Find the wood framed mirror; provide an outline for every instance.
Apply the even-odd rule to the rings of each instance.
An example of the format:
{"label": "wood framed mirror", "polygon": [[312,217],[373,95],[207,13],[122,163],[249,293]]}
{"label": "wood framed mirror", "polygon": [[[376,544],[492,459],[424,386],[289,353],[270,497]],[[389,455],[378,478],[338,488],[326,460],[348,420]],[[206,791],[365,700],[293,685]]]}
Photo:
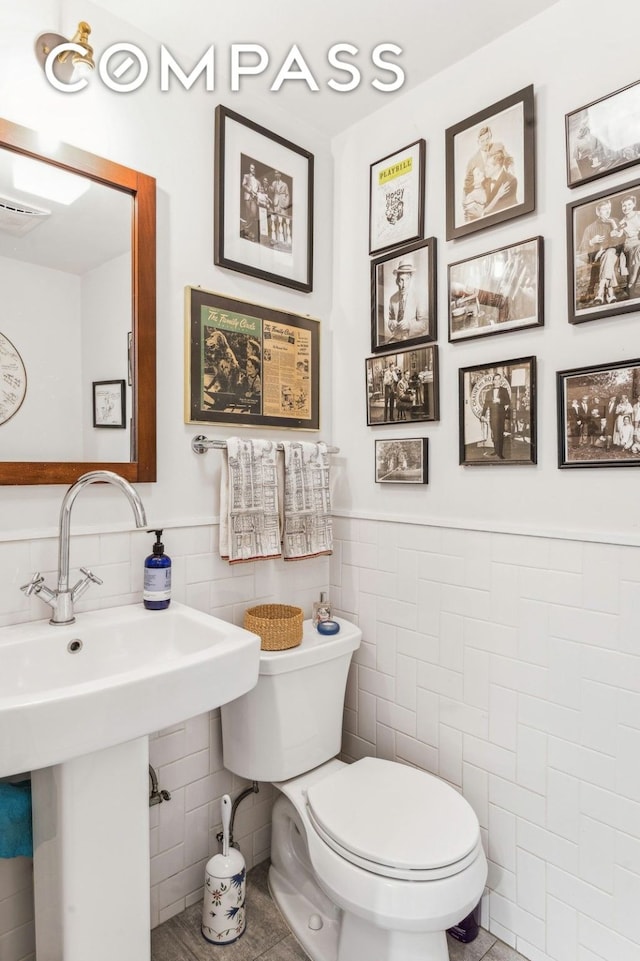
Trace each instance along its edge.
{"label": "wood framed mirror", "polygon": [[[36,132],[0,118],[0,289],[4,292],[0,314],[0,470],[0,485],[70,484],[88,470],[111,469],[133,483],[156,481],[156,179],[69,145],[43,149]],[[101,430],[93,425],[94,383],[124,380],[126,396],[121,408],[126,414],[113,420],[105,410],[103,421],[121,429]],[[84,195],[75,203],[55,198],[41,182],[50,174],[77,182]],[[38,182],[18,181],[12,170],[17,163],[34,168]]]}

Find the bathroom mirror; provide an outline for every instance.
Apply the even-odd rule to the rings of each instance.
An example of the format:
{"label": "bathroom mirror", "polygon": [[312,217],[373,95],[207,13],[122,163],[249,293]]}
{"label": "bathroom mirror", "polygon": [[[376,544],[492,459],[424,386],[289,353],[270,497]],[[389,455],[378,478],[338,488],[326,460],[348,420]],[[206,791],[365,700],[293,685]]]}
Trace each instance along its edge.
{"label": "bathroom mirror", "polygon": [[[155,329],[156,271],[156,179],[66,144],[44,148],[35,132],[0,118],[0,334],[7,350],[0,349],[0,444],[0,485],[70,484],[88,470],[109,469],[134,482],[156,480],[156,360]],[[118,391],[104,386],[118,383]]]}

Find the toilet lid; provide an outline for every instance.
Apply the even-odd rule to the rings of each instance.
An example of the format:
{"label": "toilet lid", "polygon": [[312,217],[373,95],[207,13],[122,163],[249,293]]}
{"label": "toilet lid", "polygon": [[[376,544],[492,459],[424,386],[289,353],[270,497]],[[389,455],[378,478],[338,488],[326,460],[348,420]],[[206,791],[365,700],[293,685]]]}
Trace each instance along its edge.
{"label": "toilet lid", "polygon": [[364,758],[311,785],[307,793],[308,810],[315,827],[331,847],[348,860],[376,873],[417,880],[448,876],[461,870],[477,856],[480,842],[479,824],[474,811],[461,795],[439,778],[409,766],[376,758]]}

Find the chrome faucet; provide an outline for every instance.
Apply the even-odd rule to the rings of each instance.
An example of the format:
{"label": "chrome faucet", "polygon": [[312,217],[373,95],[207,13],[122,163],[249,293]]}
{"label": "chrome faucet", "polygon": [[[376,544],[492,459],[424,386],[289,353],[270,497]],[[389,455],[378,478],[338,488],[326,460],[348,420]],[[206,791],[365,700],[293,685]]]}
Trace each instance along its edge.
{"label": "chrome faucet", "polygon": [[82,475],[68,490],[63,499],[60,512],[58,552],[58,583],[56,591],[47,587],[40,573],[36,572],[29,583],[19,588],[28,596],[35,593],[54,610],[49,623],[59,625],[66,625],[75,622],[73,604],[89,587],[91,583],[102,584],[102,580],[85,567],[80,569],[84,576],[70,589],[69,581],[70,526],[71,510],[75,499],[84,488],[95,483],[107,483],[119,488],[127,498],[133,510],[137,528],[146,528],[147,524],[145,512],[142,502],[137,492],[129,482],[114,472],[103,470],[95,470]]}

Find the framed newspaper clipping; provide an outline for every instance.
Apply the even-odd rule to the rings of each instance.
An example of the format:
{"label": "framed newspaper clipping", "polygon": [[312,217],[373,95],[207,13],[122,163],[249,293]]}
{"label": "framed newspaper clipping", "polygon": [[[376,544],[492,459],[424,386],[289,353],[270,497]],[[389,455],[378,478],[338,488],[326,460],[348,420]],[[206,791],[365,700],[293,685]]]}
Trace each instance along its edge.
{"label": "framed newspaper clipping", "polygon": [[319,430],[319,321],[280,310],[239,300],[197,287],[186,287],[185,295],[185,422]]}

